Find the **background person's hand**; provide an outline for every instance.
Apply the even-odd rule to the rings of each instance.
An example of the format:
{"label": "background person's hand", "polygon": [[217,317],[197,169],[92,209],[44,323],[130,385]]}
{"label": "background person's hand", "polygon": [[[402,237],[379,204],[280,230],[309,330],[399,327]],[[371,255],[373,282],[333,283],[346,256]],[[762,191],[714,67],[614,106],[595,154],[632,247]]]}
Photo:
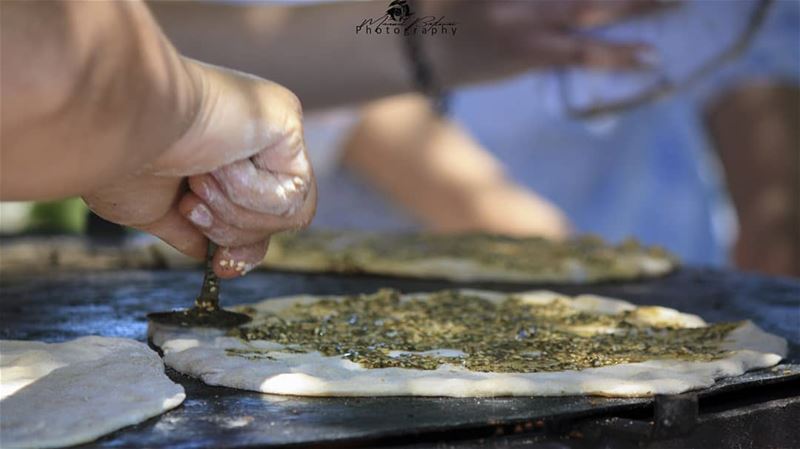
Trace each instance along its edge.
{"label": "background person's hand", "polygon": [[[307,110],[352,104],[417,90],[403,34],[356,31],[356,27],[368,20],[377,20],[386,15],[388,1],[332,2],[311,3],[194,1],[190,2],[153,2],[151,6],[167,34],[185,55],[264,76],[282,83],[298,94]],[[455,88],[465,83],[483,82],[519,74],[531,70],[567,66],[610,69],[636,69],[652,64],[653,55],[647,47],[635,42],[604,42],[585,33],[592,28],[617,23],[676,4],[667,0],[422,0],[413,2],[414,18],[434,16],[456,24],[456,35],[421,36],[420,47],[432,66],[433,74],[444,87]],[[325,83],[319,81],[319,73],[325,73]]]}
{"label": "background person's hand", "polygon": [[454,37],[443,36],[424,39],[436,74],[447,85],[480,81],[514,75],[531,69],[573,66],[607,70],[625,70],[646,68],[652,63],[653,57],[645,44],[633,42],[610,42],[588,37],[585,32],[590,29],[628,20],[641,15],[656,12],[677,3],[667,0],[579,0],[535,1],[513,0],[479,1],[421,1],[422,11],[417,12],[418,16],[444,16],[444,22],[456,22],[457,32]]}
{"label": "background person's hand", "polygon": [[136,2],[9,2],[2,5],[2,172],[0,190],[3,199],[44,199],[80,194],[99,216],[155,234],[187,255],[202,259],[209,238],[222,246],[215,256],[217,274],[226,277],[242,274],[262,259],[272,232],[305,226],[314,214],[317,193],[312,170],[305,153],[300,105],[293,94],[275,83],[182,58],[160,32],[144,4]]}

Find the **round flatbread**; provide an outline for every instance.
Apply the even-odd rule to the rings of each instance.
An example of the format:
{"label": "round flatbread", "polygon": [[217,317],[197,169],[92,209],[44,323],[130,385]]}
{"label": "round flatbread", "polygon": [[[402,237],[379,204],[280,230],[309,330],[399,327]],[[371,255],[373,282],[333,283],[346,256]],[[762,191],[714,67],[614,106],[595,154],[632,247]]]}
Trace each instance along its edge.
{"label": "round flatbread", "polygon": [[556,241],[540,238],[522,238],[474,233],[450,235],[415,233],[399,234],[338,231],[306,231],[298,233],[285,233],[274,236],[264,263],[267,267],[303,271],[361,273],[468,281],[536,282],[545,283],[582,283],[662,276],[677,267],[677,259],[660,248],[641,246],[632,239],[613,247],[597,237],[583,237],[565,241]]}
{"label": "round flatbread", "polygon": [[127,339],[89,336],[62,343],[6,340],[0,341],[0,440],[3,448],[44,448],[69,446],[90,441],[126,426],[136,424],[181,404],[185,397],[183,388],[165,376],[163,362],[157,354],[142,343]]}
{"label": "round flatbread", "polygon": [[384,396],[407,395],[468,397],[472,396],[591,395],[628,397],[678,393],[712,385],[716,379],[739,375],[750,369],[776,365],[787,352],[786,340],[764,332],[749,321],[708,325],[699,317],[660,307],[637,307],[624,301],[587,295],[572,298],[544,290],[513,294],[471,290],[460,290],[402,295],[395,291],[385,290],[369,295],[325,297],[297,296],[267,300],[234,310],[252,315],[252,323],[227,331],[170,327],[151,322],[148,331],[152,342],[163,349],[166,365],[211,384],[277,394],[320,396]]}

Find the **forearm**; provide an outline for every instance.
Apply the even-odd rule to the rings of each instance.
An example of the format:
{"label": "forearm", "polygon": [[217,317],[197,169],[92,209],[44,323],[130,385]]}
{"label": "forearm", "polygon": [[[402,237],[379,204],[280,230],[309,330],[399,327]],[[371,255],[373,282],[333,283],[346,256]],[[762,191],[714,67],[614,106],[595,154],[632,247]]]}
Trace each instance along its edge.
{"label": "forearm", "polygon": [[185,76],[182,62],[165,41],[144,5],[132,2],[12,2],[2,3],[2,114],[0,118],[2,141],[2,175],[0,179],[0,197],[5,200],[46,199],[81,194],[135,169],[153,159],[181,134],[186,125],[183,119],[197,106],[183,83],[176,80]]}
{"label": "forearm", "polygon": [[447,120],[436,117],[427,103],[421,96],[410,95],[387,99],[365,108],[363,120],[356,128],[346,148],[345,162],[402,205],[430,228],[442,232],[481,231],[515,235],[535,235],[557,238],[567,235],[569,226],[563,214],[555,207],[529,190],[510,180],[494,157],[455,124]]}
{"label": "forearm", "polygon": [[382,2],[355,2],[300,6],[269,5],[168,2],[151,2],[150,6],[165,32],[183,54],[197,59],[259,75],[284,85],[296,93],[307,109],[353,103],[412,90],[411,71],[406,61],[401,36],[373,35],[356,35],[355,28],[364,18],[383,16],[386,5]]}

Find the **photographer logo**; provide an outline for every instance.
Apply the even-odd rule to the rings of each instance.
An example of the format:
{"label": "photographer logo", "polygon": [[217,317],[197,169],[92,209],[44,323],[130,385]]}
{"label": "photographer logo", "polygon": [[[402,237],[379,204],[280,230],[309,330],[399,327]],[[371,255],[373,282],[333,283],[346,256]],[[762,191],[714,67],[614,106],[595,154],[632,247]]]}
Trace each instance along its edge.
{"label": "photographer logo", "polygon": [[455,22],[447,21],[445,17],[432,15],[420,16],[413,11],[407,0],[392,0],[386,11],[382,16],[363,19],[361,23],[355,26],[355,35],[399,35],[410,36],[414,35],[427,36],[454,36],[458,30]]}

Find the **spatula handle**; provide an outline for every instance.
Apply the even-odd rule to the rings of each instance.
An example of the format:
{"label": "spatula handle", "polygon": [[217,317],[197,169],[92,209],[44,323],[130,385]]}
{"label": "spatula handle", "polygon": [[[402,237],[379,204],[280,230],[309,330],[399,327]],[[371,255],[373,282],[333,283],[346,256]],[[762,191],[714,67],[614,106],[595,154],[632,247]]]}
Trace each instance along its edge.
{"label": "spatula handle", "polygon": [[218,278],[214,272],[213,261],[214,254],[217,248],[216,244],[209,240],[205,263],[205,272],[201,292],[195,302],[197,307],[210,311],[219,309],[219,292],[220,286]]}

